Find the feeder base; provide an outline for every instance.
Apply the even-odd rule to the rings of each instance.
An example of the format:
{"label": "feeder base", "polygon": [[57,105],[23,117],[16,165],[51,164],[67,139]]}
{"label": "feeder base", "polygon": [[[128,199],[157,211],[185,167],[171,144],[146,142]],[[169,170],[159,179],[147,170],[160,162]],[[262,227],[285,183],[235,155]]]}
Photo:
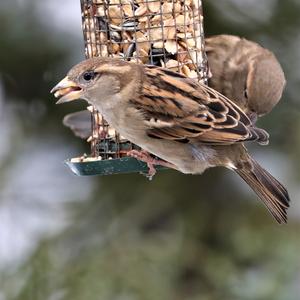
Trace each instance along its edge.
{"label": "feeder base", "polygon": [[[124,158],[115,159],[99,160],[89,161],[75,162],[70,160],[66,160],[65,163],[71,170],[75,175],[81,176],[104,175],[122,174],[131,173],[136,173],[138,172],[147,175],[149,170],[147,164],[134,158],[130,157],[122,157]],[[161,166],[155,166],[155,170],[165,170],[168,168]]]}

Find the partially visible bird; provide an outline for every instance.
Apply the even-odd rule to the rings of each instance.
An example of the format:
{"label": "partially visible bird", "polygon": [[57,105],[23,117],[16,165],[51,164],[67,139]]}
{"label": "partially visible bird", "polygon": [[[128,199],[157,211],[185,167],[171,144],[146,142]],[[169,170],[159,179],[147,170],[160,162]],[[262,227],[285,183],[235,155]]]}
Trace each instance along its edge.
{"label": "partially visible bird", "polygon": [[85,139],[89,138],[92,134],[92,129],[91,112],[87,110],[82,110],[84,111],[80,111],[72,113],[66,115],[63,120],[63,124],[67,127],[69,127],[77,137],[79,137],[83,139]]}
{"label": "partially visible bird", "polygon": [[133,156],[150,163],[157,163],[169,166],[183,173],[200,174],[207,168],[221,166],[231,169],[241,176],[257,194],[277,221],[282,223],[287,221],[287,209],[289,205],[289,196],[287,190],[271,175],[258,164],[248,153],[242,142],[255,141],[265,145],[268,141],[268,134],[262,129],[255,127],[245,113],[230,100],[214,90],[185,76],[167,69],[154,66],[141,65],[109,58],[94,58],[82,62],[71,69],[66,77],[51,90],[59,99],[57,103],[62,103],[75,100],[79,98],[84,99],[94,106],[115,129],[125,138],[162,160],[154,160],[143,152],[138,153],[134,152]]}
{"label": "partially visible bird", "polygon": [[212,76],[209,81],[209,86],[218,91],[233,101],[249,116],[254,119],[258,116],[264,115],[270,112],[279,101],[282,95],[286,83],[284,73],[280,64],[273,53],[256,43],[243,38],[231,35],[217,35],[205,39],[207,58]]}

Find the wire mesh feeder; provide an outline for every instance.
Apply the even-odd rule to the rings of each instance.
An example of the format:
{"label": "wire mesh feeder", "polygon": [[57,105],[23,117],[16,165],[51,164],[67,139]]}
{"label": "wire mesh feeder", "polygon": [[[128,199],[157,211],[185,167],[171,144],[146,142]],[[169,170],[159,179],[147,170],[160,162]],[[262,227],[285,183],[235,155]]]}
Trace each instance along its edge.
{"label": "wire mesh feeder", "polygon": [[[202,4],[202,0],[150,0],[81,0],[82,20],[82,26],[85,43],[85,54],[87,58],[99,56],[106,57],[113,57],[129,61],[160,66],[182,73],[189,77],[206,83],[208,75],[207,61],[204,49],[204,38]],[[91,156],[75,158],[67,162],[73,172],[79,175],[89,175],[140,172],[147,172],[147,164],[126,156],[126,152],[137,147],[121,137],[99,114],[94,108],[90,108],[92,115],[92,135],[88,140],[91,144]]]}

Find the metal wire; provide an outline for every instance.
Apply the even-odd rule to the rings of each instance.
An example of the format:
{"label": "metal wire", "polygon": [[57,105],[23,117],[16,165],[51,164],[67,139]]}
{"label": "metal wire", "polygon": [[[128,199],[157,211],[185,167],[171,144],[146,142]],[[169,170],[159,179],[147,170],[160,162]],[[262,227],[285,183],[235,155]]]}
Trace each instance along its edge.
{"label": "metal wire", "polygon": [[[208,70],[207,61],[204,49],[204,38],[202,4],[202,0],[81,0],[82,18],[82,25],[85,43],[85,52],[87,58],[98,56],[113,57],[139,63],[151,64],[165,67],[184,74],[189,77],[206,83],[208,76]],[[110,128],[105,120],[93,108],[93,135],[91,139],[92,156],[100,156],[104,159],[122,156],[122,145],[125,141],[116,132]],[[118,143],[112,147],[111,143]]]}

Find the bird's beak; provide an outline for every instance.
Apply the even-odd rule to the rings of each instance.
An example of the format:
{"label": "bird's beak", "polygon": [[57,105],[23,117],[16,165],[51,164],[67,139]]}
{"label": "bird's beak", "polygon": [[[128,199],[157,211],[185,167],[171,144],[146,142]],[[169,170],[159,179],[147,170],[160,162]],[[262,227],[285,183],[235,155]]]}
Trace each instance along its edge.
{"label": "bird's beak", "polygon": [[60,99],[55,104],[59,104],[72,101],[77,99],[81,97],[82,95],[82,90],[75,82],[71,80],[67,77],[66,77],[58,83],[51,91],[51,93],[54,93],[54,96]]}

